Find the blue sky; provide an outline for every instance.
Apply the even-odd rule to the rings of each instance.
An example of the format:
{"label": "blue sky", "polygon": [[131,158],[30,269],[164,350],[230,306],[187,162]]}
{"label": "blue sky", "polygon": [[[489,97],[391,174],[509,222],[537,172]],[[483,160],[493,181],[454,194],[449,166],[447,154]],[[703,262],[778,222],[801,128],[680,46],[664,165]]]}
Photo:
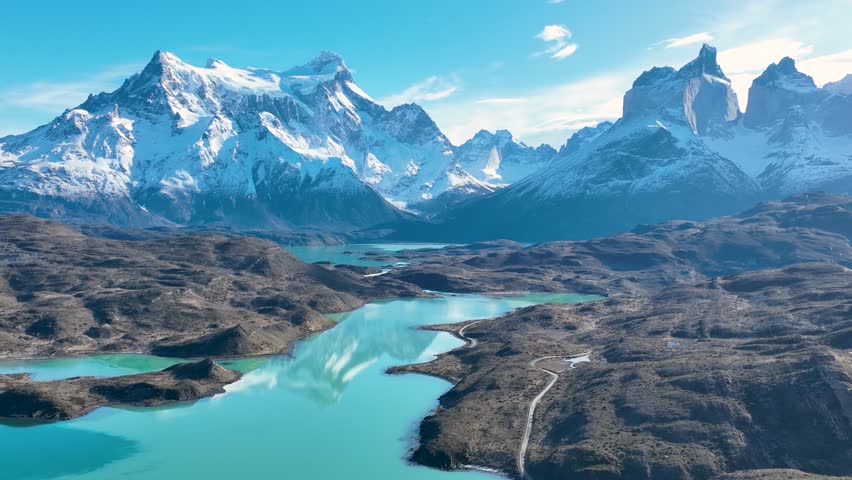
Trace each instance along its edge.
{"label": "blue sky", "polygon": [[799,1],[795,0],[703,1],[551,0],[455,1],[327,0],[320,2],[217,1],[73,2],[11,2],[4,6],[0,40],[5,47],[0,62],[0,135],[25,132],[80,103],[88,93],[115,89],[125,77],[142,68],[156,49],[171,51],[189,63],[202,65],[212,56],[234,66],[255,66],[281,70],[310,60],[322,48],[342,54],[362,89],[389,106],[410,100],[422,104],[454,142],[459,143],[480,129],[507,128],[526,142],[560,144],[577,128],[620,115],[621,97],[637,75],[654,65],[678,66],[693,58],[704,40],[719,48],[721,65],[739,91],[742,110],[749,81],[771,62],[789,54],[820,84],[852,72],[852,41],[847,24],[852,15],[852,0]]}

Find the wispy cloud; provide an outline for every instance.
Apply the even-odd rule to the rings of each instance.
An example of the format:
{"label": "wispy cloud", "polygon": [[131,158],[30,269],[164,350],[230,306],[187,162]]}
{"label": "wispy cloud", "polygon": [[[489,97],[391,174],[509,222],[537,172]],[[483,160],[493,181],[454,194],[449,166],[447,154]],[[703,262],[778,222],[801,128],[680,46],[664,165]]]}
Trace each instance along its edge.
{"label": "wispy cloud", "polygon": [[708,43],[715,39],[709,32],[702,32],[682,37],[675,37],[664,40],[653,45],[654,46],[662,46],[665,48],[674,48],[692,45],[702,43]]}
{"label": "wispy cloud", "polygon": [[476,103],[485,104],[506,104],[521,103],[527,100],[522,97],[496,97],[494,98],[485,98],[477,100],[476,99]]}
{"label": "wispy cloud", "polygon": [[114,90],[123,80],[143,67],[143,63],[132,63],[113,66],[84,79],[64,82],[46,81],[40,81],[24,84],[14,85],[0,90],[0,108],[12,107],[57,114],[80,103],[91,93]]}
{"label": "wispy cloud", "polygon": [[813,53],[814,47],[797,40],[786,38],[775,38],[745,44],[720,51],[718,55],[718,61],[726,72],[736,73],[762,71],[770,64],[777,62],[786,55],[795,59]]}
{"label": "wispy cloud", "polygon": [[552,25],[547,25],[535,37],[549,44],[550,44],[545,50],[538,52],[534,55],[548,55],[554,59],[560,60],[568,57],[575,53],[578,47],[576,43],[568,42],[572,37],[572,33],[565,25],[557,24]]}
{"label": "wispy cloud", "polygon": [[558,4],[563,3],[567,0],[546,0],[546,3],[553,4]]}
{"label": "wispy cloud", "polygon": [[106,91],[111,91],[120,86],[124,79],[143,68],[144,62],[112,66],[90,76],[66,81],[36,81],[0,87],[0,136],[25,132],[39,125],[46,123],[66,109],[75,107],[84,101],[90,93],[94,94]]}
{"label": "wispy cloud", "polygon": [[620,117],[623,93],[630,85],[635,72],[614,72],[577,81],[528,91],[523,96],[475,98],[438,103],[429,108],[429,113],[453,142],[459,144],[467,140],[479,130],[509,129],[517,137],[531,144],[548,143],[555,145],[562,145],[571,133],[580,128]]}
{"label": "wispy cloud", "polygon": [[391,107],[406,103],[429,102],[446,98],[455,93],[458,89],[461,82],[456,75],[441,76],[435,75],[426,78],[410,86],[399,92],[387,96],[379,100],[379,103],[387,107]]}
{"label": "wispy cloud", "polygon": [[798,64],[799,70],[812,76],[817,84],[821,86],[828,82],[839,80],[847,74],[852,73],[852,49],[835,53],[809,58],[802,61]]}

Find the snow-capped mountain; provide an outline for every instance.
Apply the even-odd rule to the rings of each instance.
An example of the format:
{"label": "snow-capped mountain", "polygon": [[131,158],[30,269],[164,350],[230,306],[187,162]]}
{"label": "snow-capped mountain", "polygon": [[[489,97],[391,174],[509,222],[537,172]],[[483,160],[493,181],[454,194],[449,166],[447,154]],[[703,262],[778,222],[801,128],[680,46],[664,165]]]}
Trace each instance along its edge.
{"label": "snow-capped mountain", "polygon": [[573,154],[586,145],[594,141],[614,124],[608,121],[604,121],[594,126],[583,127],[572,135],[564,145],[559,149],[559,156],[567,156]]}
{"label": "snow-capped mountain", "polygon": [[542,168],[558,153],[551,146],[544,144],[536,148],[527,145],[515,139],[508,130],[499,130],[493,133],[481,129],[474,137],[455,149],[456,158],[461,166],[478,180],[497,186],[504,186],[515,182]]}
{"label": "snow-capped mountain", "polygon": [[341,56],[325,51],[309,63],[281,72],[253,68],[239,69],[213,59],[203,68],[187,64],[169,52],[157,52],[142,72],[127,79],[117,91],[96,95],[32,132],[0,139],[0,208],[5,211],[24,211],[48,216],[129,224],[192,224],[220,222],[244,226],[270,226],[297,224],[366,226],[399,218],[398,209],[454,191],[462,194],[493,190],[492,186],[468,174],[455,159],[452,145],[422,108],[411,103],[388,110],[378,104],[356,85]]}
{"label": "snow-capped mountain", "polygon": [[536,148],[529,146],[518,140],[507,130],[499,130],[494,133],[482,129],[470,139],[458,147],[454,147],[454,161],[446,174],[441,176],[432,188],[443,193],[435,197],[429,197],[426,201],[409,204],[417,211],[428,216],[445,213],[470,200],[492,193],[517,181],[544,167],[558,153],[551,146],[544,144]]}
{"label": "snow-capped mountain", "polygon": [[[756,180],[766,195],[774,197],[801,192],[823,190],[847,193],[852,191],[852,98],[816,86],[811,77],[797,70],[793,59],[786,57],[776,64],[772,64],[754,81],[749,91],[749,102],[741,121],[725,135],[708,141],[710,146],[733,161]],[[830,89],[837,91],[836,85]]]}
{"label": "snow-capped mountain", "polygon": [[490,196],[475,200],[449,215],[446,231],[459,232],[466,240],[505,237],[521,240],[559,239],[597,236],[630,229],[638,224],[662,221],[673,218],[696,219],[733,212],[763,198],[772,198],[796,192],[826,190],[852,193],[852,97],[817,88],[812,79],[796,70],[794,62],[787,57],[754,80],[745,114],[740,113],[737,97],[716,58],[716,49],[704,44],[696,58],[679,69],[655,67],[641,74],[624,97],[622,118],[613,124],[607,122],[577,131],[547,167]]}
{"label": "snow-capped mountain", "polygon": [[534,148],[515,139],[508,131],[482,132],[455,148],[423,109],[411,103],[387,110],[358,87],[341,57],[325,51],[309,63],[281,72],[255,68],[235,68],[213,59],[203,69],[186,63],[169,53],[157,52],[148,65],[113,92],[90,96],[84,103],[29,133],[0,138],[0,211],[16,211],[66,219],[141,225],[222,223],[239,227],[276,228],[291,225],[358,228],[410,218],[406,210],[444,218],[443,236],[454,240],[505,237],[528,240],[597,236],[671,218],[699,218],[731,212],[760,199],[813,190],[852,192],[852,100],[849,77],[820,89],[786,57],[754,79],[745,113],[716,58],[716,50],[704,44],[696,58],[679,69],[658,66],[640,74],[624,97],[622,119],[578,130],[558,152],[546,145]]}
{"label": "snow-capped mountain", "polygon": [[[758,190],[754,182],[733,163],[710,150],[700,137],[722,133],[739,118],[737,98],[716,60],[716,50],[704,45],[696,59],[677,70],[669,67],[652,69],[639,76],[624,97],[623,117],[611,127],[606,124],[582,130],[569,140],[559,157],[551,166],[515,185],[511,191],[521,193],[528,192],[547,197],[630,196],[700,194],[736,198],[753,198]],[[651,218],[671,205],[648,212]]]}

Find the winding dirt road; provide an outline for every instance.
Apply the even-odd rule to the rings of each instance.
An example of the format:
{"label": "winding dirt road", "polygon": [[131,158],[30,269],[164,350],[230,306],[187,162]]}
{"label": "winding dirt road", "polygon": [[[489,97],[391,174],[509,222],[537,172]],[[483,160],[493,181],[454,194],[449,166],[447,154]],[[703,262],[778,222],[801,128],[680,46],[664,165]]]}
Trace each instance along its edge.
{"label": "winding dirt road", "polygon": [[571,362],[569,369],[574,368],[575,360],[581,360],[586,356],[586,361],[591,352],[572,356],[567,356],[561,355],[540,357],[531,361],[530,366],[537,368],[551,376],[550,380],[545,387],[531,402],[529,408],[524,433],[518,454],[517,463],[519,474],[522,479],[530,479],[525,470],[525,458],[531,434],[535,410],[539,402],[544,396],[553,386],[559,378],[558,374],[544,368],[537,367],[538,363],[545,360],[559,358]]}
{"label": "winding dirt road", "polygon": [[[518,453],[517,462],[518,471],[522,479],[532,479],[527,474],[525,470],[525,459],[531,434],[535,410],[538,404],[544,396],[553,386],[559,378],[559,374],[545,368],[538,367],[537,364],[545,360],[554,359],[562,359],[570,363],[569,369],[573,369],[575,364],[589,360],[588,358],[591,353],[590,351],[581,354],[569,356],[563,355],[555,355],[540,357],[533,360],[528,364],[532,367],[537,368],[551,377],[544,389],[534,398],[530,404],[529,408],[524,432]],[[458,336],[468,343],[467,347],[475,347],[478,340],[465,336],[465,329],[481,322],[482,320],[469,323],[458,330]]]}
{"label": "winding dirt road", "polygon": [[467,337],[464,333],[467,328],[472,326],[481,322],[483,320],[478,320],[467,324],[461,328],[458,332],[458,336],[460,337],[468,343],[467,347],[474,347],[478,344],[476,339]]}

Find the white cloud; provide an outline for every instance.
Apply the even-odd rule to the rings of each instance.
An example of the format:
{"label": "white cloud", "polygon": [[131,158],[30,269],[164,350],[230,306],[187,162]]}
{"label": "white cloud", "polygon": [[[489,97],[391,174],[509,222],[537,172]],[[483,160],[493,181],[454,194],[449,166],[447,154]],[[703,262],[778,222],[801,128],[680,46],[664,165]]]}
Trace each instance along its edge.
{"label": "white cloud", "polygon": [[566,26],[562,25],[546,25],[543,29],[536,37],[546,42],[550,42],[564,39],[571,38],[572,34]]}
{"label": "white cloud", "polygon": [[8,87],[0,91],[0,109],[9,107],[20,108],[49,113],[56,115],[67,109],[82,103],[90,93],[99,93],[103,91],[111,91],[118,87],[124,79],[141,69],[142,64],[118,65],[102,71],[86,79],[64,82],[40,81]]}
{"label": "white cloud", "polygon": [[564,2],[567,0],[547,0],[547,3],[552,4],[559,4]]}
{"label": "white cloud", "polygon": [[852,49],[835,53],[806,59],[798,63],[797,68],[801,71],[813,77],[817,85],[821,86],[828,82],[839,80],[847,74],[852,73]]}
{"label": "white cloud", "polygon": [[559,60],[566,58],[576,52],[578,45],[567,41],[572,37],[571,31],[564,25],[547,25],[535,37],[551,45],[543,51],[537,53],[534,55],[543,55],[548,54],[551,58]]}
{"label": "white cloud", "polygon": [[578,47],[576,44],[568,44],[568,45],[552,54],[552,58],[557,59],[562,59],[567,57],[575,53]]}
{"label": "white cloud", "polygon": [[708,32],[702,32],[683,37],[670,38],[654,45],[662,45],[666,48],[673,48],[687,46],[702,43],[706,43],[710,42],[715,38]]}
{"label": "white cloud", "polygon": [[454,75],[444,76],[434,75],[416,83],[399,92],[387,96],[379,100],[379,103],[387,107],[391,107],[406,103],[428,102],[442,99],[448,97],[456,92],[460,84],[458,77]]}
{"label": "white cloud", "polygon": [[509,97],[491,97],[439,103],[429,109],[430,115],[454,143],[461,144],[481,129],[508,129],[517,137],[531,144],[548,143],[557,146],[563,144],[572,132],[580,128],[620,117],[622,112],[622,96],[632,83],[633,71],[592,77],[578,81],[534,90],[523,96]]}

